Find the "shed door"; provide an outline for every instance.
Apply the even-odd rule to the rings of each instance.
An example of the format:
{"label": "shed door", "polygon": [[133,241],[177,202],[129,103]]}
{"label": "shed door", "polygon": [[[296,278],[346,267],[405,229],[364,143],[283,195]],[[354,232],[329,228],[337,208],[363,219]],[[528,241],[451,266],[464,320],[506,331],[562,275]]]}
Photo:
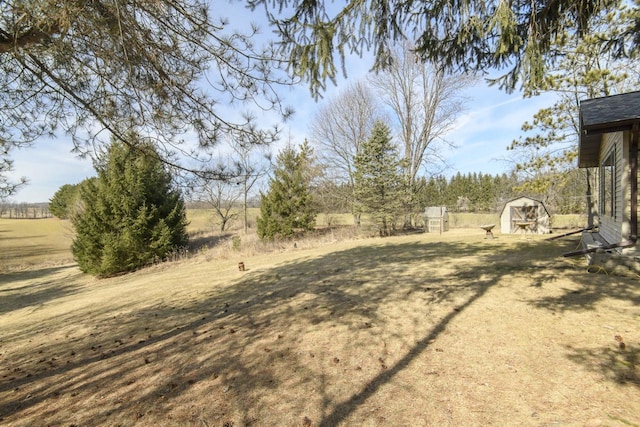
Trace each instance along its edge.
{"label": "shed door", "polygon": [[[518,222],[531,221],[536,222],[537,218],[537,210],[536,206],[511,206],[510,208],[511,230],[511,234],[519,232],[519,228],[517,225]],[[536,224],[529,227],[533,230],[536,228]]]}

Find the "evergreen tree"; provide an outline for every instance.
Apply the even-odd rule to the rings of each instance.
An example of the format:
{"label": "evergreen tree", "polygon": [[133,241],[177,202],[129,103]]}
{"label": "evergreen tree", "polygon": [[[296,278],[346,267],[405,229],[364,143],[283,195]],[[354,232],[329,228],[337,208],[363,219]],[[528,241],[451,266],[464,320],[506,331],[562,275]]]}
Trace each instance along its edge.
{"label": "evergreen tree", "polygon": [[478,179],[478,183],[479,187],[478,190],[479,198],[476,205],[476,210],[484,212],[488,212],[492,209],[496,202],[497,198],[497,193],[496,189],[494,185],[494,180],[491,175],[487,175],[479,174]]}
{"label": "evergreen tree", "polygon": [[392,51],[391,66],[383,72],[375,75],[371,81],[391,114],[403,164],[409,195],[405,212],[405,227],[411,227],[411,214],[416,214],[417,194],[417,179],[419,172],[442,167],[442,149],[449,145],[445,136],[452,128],[458,117],[465,109],[466,101],[461,93],[475,81],[469,75],[445,73],[437,63],[422,63],[411,44],[405,42]]}
{"label": "evergreen tree", "polygon": [[434,206],[441,206],[446,205],[444,202],[444,196],[447,192],[448,182],[443,176],[440,175],[429,178],[429,179],[422,188],[418,196],[423,210],[427,207]]}
{"label": "evergreen tree", "polygon": [[453,207],[458,205],[458,201],[460,197],[468,198],[468,187],[465,186],[465,180],[463,176],[460,172],[457,172],[456,175],[451,177],[447,186],[447,190],[443,195],[444,202],[443,205]]}
{"label": "evergreen tree", "polygon": [[421,212],[429,205],[429,200],[431,200],[437,196],[432,180],[428,180],[423,175],[417,179],[417,184],[415,196],[415,200],[417,209]]}
{"label": "evergreen tree", "polygon": [[446,178],[442,175],[438,175],[435,180],[437,188],[439,192],[439,196],[438,203],[431,206],[447,206],[447,195],[449,192],[449,184]]}
{"label": "evergreen tree", "polygon": [[392,141],[389,128],[383,123],[378,121],[374,125],[371,136],[363,145],[361,150],[355,158],[355,188],[356,204],[355,209],[368,214],[378,227],[381,236],[390,235],[395,225],[395,219],[403,214],[403,207],[408,196],[407,187],[403,172],[403,163],[399,159],[399,155]]}
{"label": "evergreen tree", "polygon": [[82,271],[103,277],[134,270],[150,263],[157,259],[163,259],[171,252],[185,246],[188,242],[186,212],[182,195],[172,187],[172,177],[152,146],[134,141],[126,145],[114,139],[102,164],[97,165],[97,178],[84,181],[80,187],[81,211],[71,219],[77,234],[72,246],[72,252]]}
{"label": "evergreen tree", "polygon": [[489,208],[496,212],[500,212],[504,206],[505,202],[514,198],[521,194],[515,191],[515,189],[518,185],[518,176],[514,173],[508,174],[504,173],[501,175],[497,175],[493,178],[494,198],[494,205]]}
{"label": "evergreen tree", "polygon": [[553,44],[554,37],[566,30],[566,36],[575,39],[590,34],[590,23],[604,11],[629,5],[629,11],[620,17],[623,25],[621,32],[601,41],[612,51],[633,56],[640,51],[640,39],[638,33],[640,9],[637,2],[614,0],[538,0],[534,1],[470,0],[402,0],[390,2],[367,0],[345,2],[338,6],[332,2],[293,0],[286,2],[279,1],[251,0],[252,5],[271,5],[273,23],[283,42],[283,47],[290,57],[289,65],[295,74],[309,81],[314,94],[324,89],[327,79],[335,80],[340,68],[335,62],[339,58],[344,66],[345,52],[362,53],[366,50],[374,53],[374,70],[389,66],[392,48],[397,40],[406,38],[414,42],[416,52],[424,59],[433,61],[445,69],[458,71],[499,70],[507,71],[496,82],[511,91],[521,84],[534,85],[544,80],[547,67],[559,56]]}
{"label": "evergreen tree", "polygon": [[314,229],[316,212],[310,190],[312,175],[313,153],[306,140],[298,151],[292,147],[285,148],[277,157],[276,169],[267,194],[261,194],[260,216],[257,220],[257,234],[262,239],[269,239],[292,236],[298,231],[306,231]]}
{"label": "evergreen tree", "polygon": [[72,185],[70,184],[66,184],[59,188],[50,200],[49,205],[49,211],[55,216],[61,219],[68,219],[71,215],[73,206],[77,198],[79,185],[77,184]]}

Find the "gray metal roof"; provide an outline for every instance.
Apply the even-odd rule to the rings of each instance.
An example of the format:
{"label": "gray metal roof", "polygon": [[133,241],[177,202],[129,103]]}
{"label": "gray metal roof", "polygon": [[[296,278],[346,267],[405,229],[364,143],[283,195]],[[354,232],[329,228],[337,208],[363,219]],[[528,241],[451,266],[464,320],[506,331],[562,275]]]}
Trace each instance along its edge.
{"label": "gray metal roof", "polygon": [[580,132],[578,167],[594,167],[599,166],[599,156],[602,134],[606,133],[629,130],[634,123],[640,122],[640,91],[580,101]]}

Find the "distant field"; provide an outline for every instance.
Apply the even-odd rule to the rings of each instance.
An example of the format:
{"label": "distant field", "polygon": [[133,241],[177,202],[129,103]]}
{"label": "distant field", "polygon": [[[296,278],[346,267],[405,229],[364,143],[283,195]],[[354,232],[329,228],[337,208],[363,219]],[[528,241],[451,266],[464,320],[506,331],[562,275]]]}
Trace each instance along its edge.
{"label": "distant field", "polygon": [[[187,230],[191,233],[206,232],[206,231],[217,232],[220,230],[220,221],[218,216],[213,209],[189,209],[187,212],[188,219],[190,223]],[[231,213],[236,214],[236,217],[227,223],[226,230],[231,231],[238,231],[243,229],[243,215],[241,209]],[[255,229],[256,219],[259,214],[259,208],[249,208],[247,214],[249,227]]]}
{"label": "distant field", "polygon": [[557,229],[565,229],[582,228],[586,227],[587,223],[587,219],[586,215],[571,214],[573,215],[556,215],[551,218],[551,227]]}
{"label": "distant field", "polygon": [[[73,236],[73,231],[68,221],[53,218],[43,219],[14,219],[0,218],[0,272],[4,271],[27,268],[38,265],[48,265],[52,266],[74,262],[69,249]],[[201,209],[187,211],[189,221],[188,232],[193,236],[209,235],[214,243],[220,234],[213,211]],[[489,223],[499,223],[499,216],[489,214],[454,213],[450,215],[450,228],[472,228]],[[353,224],[353,217],[349,214],[319,214],[316,221],[319,227]],[[552,218],[553,227],[560,229],[583,227],[586,222],[584,217],[577,215],[559,215]],[[227,233],[239,233],[242,229],[242,222],[239,218],[228,224]],[[251,233],[255,233],[255,225],[259,210],[253,207],[248,214]]]}
{"label": "distant field", "polygon": [[26,268],[35,265],[53,266],[73,262],[73,258],[69,250],[72,240],[73,232],[68,222],[56,218],[38,219],[11,219],[1,218],[0,223],[0,272],[12,269]]}
{"label": "distant field", "polygon": [[[73,238],[73,230],[69,221],[55,218],[37,219],[18,219],[0,218],[0,272],[19,269],[29,268],[33,266],[54,266],[74,262],[70,249]],[[187,213],[190,224],[187,229],[189,233],[194,234],[201,232],[213,232],[217,230],[212,221],[212,212],[205,210],[188,210]]]}
{"label": "distant field", "polygon": [[[450,227],[456,228],[465,227],[474,227],[486,224],[500,224],[500,218],[499,214],[457,213],[450,213]],[[571,214],[567,215],[558,215],[552,216],[551,221],[552,229],[568,229],[581,228],[586,226],[587,219],[585,215]]]}
{"label": "distant field", "polygon": [[[207,209],[194,209],[188,211],[188,217],[190,222],[189,231],[198,232],[208,230],[218,231],[220,226],[218,217],[213,210]],[[331,214],[321,213],[316,216],[316,225],[322,227],[326,226],[345,225],[353,225],[353,215],[346,213]],[[243,229],[243,224],[242,211],[237,211],[237,217],[228,224],[227,229],[231,231],[237,231]],[[255,229],[256,225],[256,219],[260,214],[259,208],[248,208],[248,221],[250,229]]]}
{"label": "distant field", "polygon": [[500,219],[498,214],[472,213],[449,213],[449,219],[450,227],[454,228],[467,227],[479,227],[480,225],[491,224],[500,224]]}

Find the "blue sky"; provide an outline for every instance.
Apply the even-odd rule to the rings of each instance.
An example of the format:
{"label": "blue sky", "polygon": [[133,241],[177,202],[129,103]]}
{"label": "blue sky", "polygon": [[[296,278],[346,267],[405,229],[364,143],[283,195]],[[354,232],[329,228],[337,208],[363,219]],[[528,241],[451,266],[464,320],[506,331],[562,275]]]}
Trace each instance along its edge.
{"label": "blue sky", "polygon": [[[447,135],[447,139],[455,144],[456,148],[445,151],[446,161],[451,167],[443,172],[448,176],[460,173],[479,172],[493,174],[510,171],[511,165],[501,160],[508,156],[506,148],[512,141],[521,135],[520,129],[524,121],[529,120],[536,111],[552,104],[553,98],[548,95],[524,100],[520,93],[507,94],[494,87],[489,87],[481,78],[476,85],[468,89],[466,95],[469,99],[467,110],[460,116],[454,129]],[[71,152],[73,147],[69,137],[62,135],[52,140],[41,140],[32,147],[11,152],[15,170],[9,175],[15,179],[25,175],[30,183],[10,200],[16,202],[47,202],[61,185],[77,183],[95,174],[90,159],[81,159]],[[366,77],[372,61],[355,57],[347,58],[348,79],[339,78],[337,86],[329,84],[322,100],[316,101],[312,99],[306,86],[282,89],[285,104],[291,104],[297,111],[292,120],[284,124],[283,141],[292,139],[294,143],[301,143],[309,133],[309,127],[316,110],[335,96],[350,83]],[[240,3],[231,3],[232,9],[227,10],[232,27],[234,22],[246,22],[246,9],[238,9]],[[264,118],[265,125],[271,125],[274,119],[272,115],[267,114]],[[263,34],[267,34],[264,24],[260,24],[263,29]]]}

